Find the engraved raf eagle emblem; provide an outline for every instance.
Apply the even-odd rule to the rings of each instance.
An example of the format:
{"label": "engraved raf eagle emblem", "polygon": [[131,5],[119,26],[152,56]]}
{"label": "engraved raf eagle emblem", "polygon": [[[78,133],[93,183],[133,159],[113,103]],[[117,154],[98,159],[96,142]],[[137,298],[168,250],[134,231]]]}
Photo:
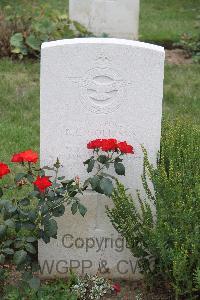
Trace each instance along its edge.
{"label": "engraved raf eagle emblem", "polygon": [[80,89],[80,99],[85,108],[89,110],[98,114],[100,113],[105,114],[110,113],[115,110],[119,108],[125,97],[125,87],[127,84],[123,79],[119,72],[115,70],[112,66],[113,65],[110,58],[105,55],[100,53],[94,63],[95,67],[90,69],[85,72],[84,76],[80,77],[73,77],[74,82],[78,83]]}
{"label": "engraved raf eagle emblem", "polygon": [[116,109],[120,105],[120,101],[122,101],[123,96],[124,84],[122,79],[118,72],[110,67],[110,62],[109,58],[103,55],[100,55],[95,62],[96,68],[91,69],[87,71],[81,83],[82,91],[82,102],[87,105],[89,109],[98,113],[107,113],[112,111]]}

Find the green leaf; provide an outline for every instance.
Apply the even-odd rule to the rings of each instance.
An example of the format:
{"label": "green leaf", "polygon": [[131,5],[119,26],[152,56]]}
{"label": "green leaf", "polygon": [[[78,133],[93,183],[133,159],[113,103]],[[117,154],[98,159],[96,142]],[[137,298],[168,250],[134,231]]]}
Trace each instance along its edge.
{"label": "green leaf", "polygon": [[28,215],[28,212],[22,209],[18,209],[18,214],[19,212],[20,217],[24,218],[25,216],[25,219]]}
{"label": "green leaf", "polygon": [[34,230],[36,226],[35,224],[27,221],[28,222],[25,222],[22,224],[23,228],[24,228],[31,231],[32,230]]}
{"label": "green leaf", "polygon": [[26,38],[26,43],[29,47],[33,49],[33,50],[40,51],[41,41],[38,39],[32,34]]}
{"label": "green leaf", "polygon": [[28,217],[31,222],[34,222],[35,221],[37,217],[37,213],[35,211],[31,211],[28,213]]}
{"label": "green leaf", "polygon": [[99,184],[100,180],[101,179],[97,176],[93,176],[95,177],[90,178],[90,183],[93,190],[95,190]]}
{"label": "green leaf", "polygon": [[45,176],[45,171],[42,169],[40,169],[38,173],[38,175],[42,177]]}
{"label": "green leaf", "polygon": [[22,33],[15,33],[15,34],[11,36],[10,41],[11,46],[16,47],[14,48],[18,48],[20,49],[22,47],[23,43],[23,37]]}
{"label": "green leaf", "polygon": [[31,288],[35,290],[38,290],[40,287],[40,279],[36,277],[34,277],[28,281],[28,283],[30,287]]}
{"label": "green leaf", "polygon": [[20,201],[19,203],[21,204],[19,205],[26,206],[30,205],[30,200],[27,198],[25,198],[21,200]]}
{"label": "green leaf", "polygon": [[1,200],[0,203],[0,209],[4,208],[2,207],[7,207],[9,205],[9,201],[7,200]]}
{"label": "green leaf", "polygon": [[119,163],[117,162],[122,162],[124,160],[122,158],[118,157],[117,157],[115,158],[115,162]]}
{"label": "green leaf", "polygon": [[77,31],[84,35],[86,35],[88,33],[86,27],[83,26],[83,25],[76,21],[73,21],[73,25],[74,25]]}
{"label": "green leaf", "polygon": [[3,195],[3,190],[4,189],[0,188],[0,199]]}
{"label": "green leaf", "polygon": [[19,265],[25,262],[27,257],[27,252],[23,250],[18,250],[20,251],[16,251],[14,255],[13,260],[16,265]]}
{"label": "green leaf", "polygon": [[50,219],[50,220],[45,221],[44,226],[44,231],[46,236],[49,237],[53,237],[57,235],[57,230],[58,228],[57,223],[54,219]]}
{"label": "green leaf", "polygon": [[10,228],[15,228],[15,224],[13,220],[12,219],[8,219],[3,223]]}
{"label": "green leaf", "polygon": [[6,248],[2,249],[2,252],[8,255],[13,255],[14,254],[14,250],[10,248]]}
{"label": "green leaf", "polygon": [[4,225],[0,225],[0,237],[3,237],[6,233],[7,227]]}
{"label": "green leaf", "polygon": [[21,50],[20,48],[14,48],[14,50],[13,48],[11,52],[15,54],[20,54]]}
{"label": "green leaf", "polygon": [[11,204],[7,204],[9,205],[6,205],[6,207],[8,211],[8,212],[12,214],[13,213],[17,210],[17,207]]}
{"label": "green leaf", "polygon": [[72,180],[66,180],[61,182],[64,187],[72,185],[75,181],[73,180],[75,179],[70,179]]}
{"label": "green leaf", "polygon": [[24,242],[22,241],[15,241],[14,246],[16,249],[23,248],[24,246]]}
{"label": "green leaf", "polygon": [[63,215],[65,211],[65,207],[63,204],[58,207],[52,210],[54,211],[52,212],[54,217],[59,217]]}
{"label": "green leaf", "polygon": [[59,179],[60,181],[66,178],[64,177],[66,176],[62,176],[58,177],[58,181]]}
{"label": "green leaf", "polygon": [[47,244],[50,242],[50,237],[47,236],[43,230],[41,230],[40,233],[40,235],[43,241]]}
{"label": "green leaf", "polygon": [[82,216],[84,217],[87,211],[87,209],[83,204],[79,203],[78,206],[79,211]]}
{"label": "green leaf", "polygon": [[93,191],[95,191],[100,194],[104,194],[104,192],[101,188],[100,186],[100,182],[102,177],[97,176],[93,176],[95,177],[90,178],[90,183]]}
{"label": "green leaf", "polygon": [[83,191],[87,189],[89,184],[90,184],[90,182],[91,178],[87,178],[89,179],[86,179],[83,185],[82,191],[83,189]]}
{"label": "green leaf", "polygon": [[30,194],[29,192],[29,197],[34,198],[32,197],[36,197],[41,194],[37,191],[36,190],[32,191]]}
{"label": "green leaf", "polygon": [[15,181],[18,182],[22,180],[22,179],[26,177],[26,174],[24,173],[17,173],[15,177]]}
{"label": "green leaf", "polygon": [[76,214],[76,213],[78,209],[78,203],[76,202],[74,202],[71,207],[71,211],[73,215]]}
{"label": "green leaf", "polygon": [[36,241],[37,241],[36,237],[29,236],[31,237],[27,237],[26,240],[28,243],[32,243]]}
{"label": "green leaf", "polygon": [[125,168],[123,164],[121,163],[116,163],[115,161],[114,166],[115,170],[118,175],[125,175]]}
{"label": "green leaf", "polygon": [[93,159],[92,158],[88,164],[87,171],[88,173],[92,172],[93,169],[95,164],[95,160]]}
{"label": "green leaf", "polygon": [[45,203],[44,204],[41,208],[41,214],[42,216],[46,215],[49,209],[48,205]]}
{"label": "green leaf", "polygon": [[100,181],[100,187],[103,191],[105,195],[110,196],[111,196],[112,193],[114,188],[113,185],[112,181],[108,178],[102,178]]}
{"label": "green leaf", "polygon": [[109,158],[105,155],[100,155],[97,160],[99,161],[97,162],[101,162],[99,163],[104,164],[108,162]]}
{"label": "green leaf", "polygon": [[36,272],[40,270],[40,266],[38,262],[37,261],[33,261],[31,264],[31,268],[32,272]]}
{"label": "green leaf", "polygon": [[82,163],[85,165],[88,165],[91,159],[92,158],[88,159]]}
{"label": "green leaf", "polygon": [[36,250],[34,246],[30,243],[28,243],[25,245],[25,249],[28,250],[26,251],[32,254],[36,254]]}
{"label": "green leaf", "polygon": [[4,243],[4,247],[7,248],[8,248],[13,244],[13,240],[6,240]]}
{"label": "green leaf", "polygon": [[4,264],[5,260],[5,255],[1,254],[0,255],[0,264]]}
{"label": "green leaf", "polygon": [[52,199],[53,200],[55,196],[55,192],[51,190],[49,190],[48,193],[48,197]]}
{"label": "green leaf", "polygon": [[32,175],[28,174],[27,175],[26,177],[29,182],[32,183],[34,182],[34,177]]}

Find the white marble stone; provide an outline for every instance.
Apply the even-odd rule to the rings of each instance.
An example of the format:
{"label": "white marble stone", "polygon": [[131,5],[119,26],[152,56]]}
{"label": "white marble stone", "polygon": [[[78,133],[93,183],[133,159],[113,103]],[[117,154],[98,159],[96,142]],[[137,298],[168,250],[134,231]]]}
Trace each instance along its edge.
{"label": "white marble stone", "polygon": [[103,34],[107,34],[109,37],[130,39],[137,40],[138,38],[139,16],[139,10],[140,0],[69,0],[69,14],[71,19],[76,21],[82,24],[97,37],[102,37]]}
{"label": "white marble stone", "polygon": [[[135,154],[125,157],[126,175],[122,180],[134,196],[136,189],[142,189],[141,178],[143,161],[142,157],[141,144],[147,149],[151,161],[155,164],[160,144],[163,86],[164,68],[164,51],[162,47],[143,43],[119,39],[90,39],[64,40],[46,43],[42,44],[41,73],[41,165],[52,164],[58,156],[64,166],[61,173],[70,178],[79,175],[82,181],[89,176],[82,162],[90,156],[90,152],[86,147],[87,141],[97,138],[116,138],[123,141],[125,140],[134,146]],[[44,276],[61,275],[69,264],[80,264],[76,271],[95,274],[103,261],[107,261],[107,267],[103,273],[108,277],[134,278],[139,275],[132,272],[136,261],[125,247],[122,252],[118,251],[119,236],[113,228],[104,212],[105,204],[112,205],[109,198],[88,192],[82,200],[88,208],[88,212],[84,218],[78,215],[73,217],[70,212],[59,220],[58,240],[53,240],[48,246],[41,242],[39,246],[39,259],[42,267],[47,260],[53,267],[50,275],[45,267]],[[74,236],[66,241],[73,242],[73,246],[69,249],[62,242],[62,237],[68,234]],[[93,247],[86,250],[86,240],[90,238],[97,239],[93,246],[93,240],[89,240]],[[104,243],[106,238],[113,242],[109,246]],[[77,238],[81,238],[79,246],[74,245]],[[98,252],[98,244],[102,240],[102,248]]]}

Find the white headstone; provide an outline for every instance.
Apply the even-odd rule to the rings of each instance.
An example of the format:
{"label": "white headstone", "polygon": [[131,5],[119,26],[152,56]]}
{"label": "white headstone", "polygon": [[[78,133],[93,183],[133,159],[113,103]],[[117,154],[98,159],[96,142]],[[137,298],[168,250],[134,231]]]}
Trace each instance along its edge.
{"label": "white headstone", "polygon": [[[121,141],[125,140],[135,148],[135,155],[127,155],[124,160],[126,167],[126,175],[123,180],[124,183],[134,195],[136,190],[142,188],[141,179],[143,161],[142,157],[141,144],[147,149],[151,161],[155,164],[157,155],[160,145],[164,66],[164,51],[162,47],[143,43],[119,39],[92,39],[82,39],[66,40],[44,43],[42,47],[41,76],[41,165],[53,164],[58,156],[63,165],[62,174],[70,179],[79,174],[81,181],[89,177],[83,163],[92,153],[85,147],[88,142],[96,138],[116,138]],[[58,239],[46,245],[40,241],[39,248],[39,258],[44,276],[65,275],[69,267],[75,268],[77,272],[95,274],[100,270],[104,275],[128,279],[137,277],[134,271],[136,262],[109,221],[105,213],[105,205],[112,205],[112,200],[92,192],[87,192],[82,200],[89,210],[84,218],[79,215],[72,216],[71,212],[67,212],[58,222],[59,226]]]}
{"label": "white headstone", "polygon": [[106,34],[110,37],[130,39],[138,40],[139,9],[140,0],[69,0],[69,14],[71,19],[76,21],[80,23],[85,26],[88,30],[98,37],[102,37],[103,34]]}

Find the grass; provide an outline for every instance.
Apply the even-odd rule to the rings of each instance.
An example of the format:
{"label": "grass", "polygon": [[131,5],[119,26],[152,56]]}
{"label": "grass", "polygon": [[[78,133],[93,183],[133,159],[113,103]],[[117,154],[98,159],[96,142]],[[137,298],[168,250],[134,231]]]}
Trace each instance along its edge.
{"label": "grass", "polygon": [[164,96],[164,115],[172,119],[176,118],[183,119],[188,119],[191,123],[200,124],[200,84],[199,86],[200,78],[200,65],[194,65],[180,65],[179,66],[173,65],[166,65],[165,68]]}
{"label": "grass", "polygon": [[39,147],[39,64],[30,62],[22,63],[14,63],[10,60],[0,60],[0,92],[1,90],[0,99],[0,150],[1,156],[0,160],[5,159],[7,160],[13,152],[29,148],[38,149]]}
{"label": "grass", "polygon": [[198,35],[200,28],[200,1],[198,0],[141,0],[140,30],[140,39],[144,41],[153,41],[158,44],[165,42],[165,44],[178,41],[183,33],[188,33],[192,35]]}
{"label": "grass", "polygon": [[[29,61],[25,62],[13,62],[7,58],[0,61],[0,105],[1,109],[0,114],[0,150],[1,156],[0,160],[8,161],[12,153],[16,151],[20,151],[31,148],[39,151],[39,63],[34,63]],[[165,72],[164,99],[164,116],[168,118],[173,119],[177,117],[187,119],[192,123],[200,124],[200,87],[199,83],[200,79],[200,65],[182,65],[178,66],[166,65]]]}

